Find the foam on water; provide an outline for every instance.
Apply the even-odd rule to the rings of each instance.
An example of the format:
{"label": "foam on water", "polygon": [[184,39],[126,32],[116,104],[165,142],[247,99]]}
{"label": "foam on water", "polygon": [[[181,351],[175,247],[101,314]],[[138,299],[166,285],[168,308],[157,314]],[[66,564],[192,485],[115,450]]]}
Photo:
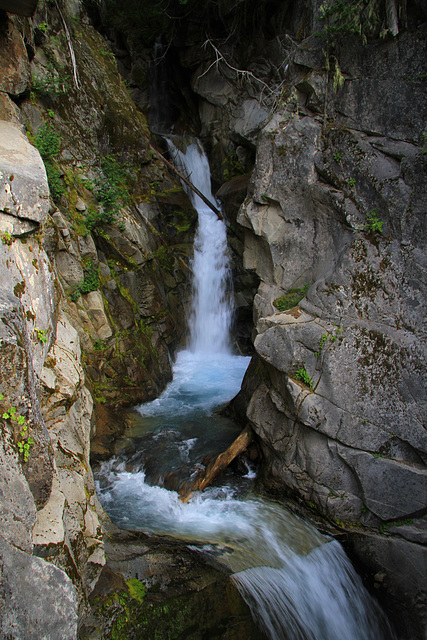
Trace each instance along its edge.
{"label": "foam on water", "polygon": [[173,379],[158,399],[142,405],[137,410],[144,416],[159,416],[167,414],[182,416],[199,411],[209,413],[219,406],[231,400],[240,391],[241,381],[251,358],[226,354],[202,353],[185,350],[178,353],[176,361],[173,367]]}

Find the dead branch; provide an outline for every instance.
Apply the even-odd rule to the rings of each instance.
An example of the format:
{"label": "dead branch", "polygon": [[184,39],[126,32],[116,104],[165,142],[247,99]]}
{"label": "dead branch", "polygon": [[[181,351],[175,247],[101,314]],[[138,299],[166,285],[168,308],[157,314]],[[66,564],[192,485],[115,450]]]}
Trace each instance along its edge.
{"label": "dead branch", "polygon": [[253,441],[253,433],[249,424],[232,443],[225,452],[219,454],[214,460],[209,463],[204,472],[201,472],[191,483],[186,485],[179,491],[181,501],[187,502],[194,491],[201,491],[215,479],[236,457],[244,452]]}
{"label": "dead branch", "polygon": [[150,144],[150,148],[156,158],[160,159],[168,168],[175,172],[178,177],[208,206],[217,216],[221,221],[224,218],[218,208],[209,201],[204,194],[199,191],[190,181],[187,177],[182,174],[179,170],[151,145]]}
{"label": "dead branch", "polygon": [[[256,82],[261,88],[261,103],[263,100],[262,94],[266,92],[268,96],[274,101],[274,109],[280,99],[281,91],[285,83],[285,79],[273,88],[260,78],[256,76],[253,72],[243,69],[239,69],[231,64],[209,38],[207,38],[202,47],[206,48],[208,44],[214,49],[215,59],[202,74],[198,76],[199,79],[208,73],[215,65],[219,66],[220,63],[222,63],[235,73],[237,74],[237,78],[244,79],[248,82]],[[289,56],[281,65],[284,69],[286,71],[288,67]],[[275,68],[276,72],[279,73],[279,69]]]}
{"label": "dead branch", "polygon": [[78,79],[76,61],[73,47],[69,31],[66,22],[60,9],[57,0],[55,0],[55,5],[57,9],[63,24],[64,30],[66,37],[71,59],[72,64],[74,81],[77,89],[80,89],[80,87]]}

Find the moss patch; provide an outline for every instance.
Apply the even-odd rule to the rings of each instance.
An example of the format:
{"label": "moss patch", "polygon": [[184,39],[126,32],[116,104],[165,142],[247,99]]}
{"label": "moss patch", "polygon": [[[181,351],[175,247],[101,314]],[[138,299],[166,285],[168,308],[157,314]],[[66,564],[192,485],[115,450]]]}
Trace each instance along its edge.
{"label": "moss patch", "polygon": [[310,286],[310,283],[306,283],[303,287],[299,288],[294,288],[290,289],[282,296],[274,300],[273,305],[280,311],[285,311],[294,307],[304,298]]}

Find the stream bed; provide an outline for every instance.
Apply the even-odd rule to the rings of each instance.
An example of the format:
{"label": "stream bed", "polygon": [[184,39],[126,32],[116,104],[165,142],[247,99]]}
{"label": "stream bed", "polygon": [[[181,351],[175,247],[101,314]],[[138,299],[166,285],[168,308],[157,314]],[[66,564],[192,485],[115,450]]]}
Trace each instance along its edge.
{"label": "stream bed", "polygon": [[230,355],[206,354],[202,356],[184,350],[178,356],[174,369],[174,379],[159,399],[137,408],[131,428],[117,445],[117,453],[112,459],[101,464],[96,473],[97,489],[101,502],[115,524],[124,529],[154,534],[165,534],[187,542],[190,547],[209,555],[232,571],[235,584],[250,607],[254,618],[268,638],[296,640],[385,640],[392,637],[387,621],[364,587],[339,543],[325,536],[282,506],[255,494],[253,489],[255,474],[253,469],[243,476],[229,471],[203,492],[194,494],[188,503],[183,503],[176,491],[165,489],[164,478],[178,472],[188,477],[200,467],[203,455],[222,452],[238,434],[239,430],[233,422],[217,413],[216,409],[232,398],[238,390],[249,359]]}

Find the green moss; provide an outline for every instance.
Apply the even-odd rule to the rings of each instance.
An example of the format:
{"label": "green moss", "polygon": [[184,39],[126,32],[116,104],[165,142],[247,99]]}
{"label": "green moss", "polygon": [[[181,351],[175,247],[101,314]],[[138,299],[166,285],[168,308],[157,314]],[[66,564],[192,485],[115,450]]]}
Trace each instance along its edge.
{"label": "green moss", "polygon": [[310,283],[306,283],[303,287],[299,288],[294,288],[290,289],[282,296],[274,300],[273,305],[280,311],[285,311],[292,308],[296,306],[306,294],[310,286]]}
{"label": "green moss", "polygon": [[132,578],[126,582],[127,586],[128,586],[129,592],[130,597],[136,600],[141,603],[143,602],[146,592],[146,586],[140,581],[136,578]]}

